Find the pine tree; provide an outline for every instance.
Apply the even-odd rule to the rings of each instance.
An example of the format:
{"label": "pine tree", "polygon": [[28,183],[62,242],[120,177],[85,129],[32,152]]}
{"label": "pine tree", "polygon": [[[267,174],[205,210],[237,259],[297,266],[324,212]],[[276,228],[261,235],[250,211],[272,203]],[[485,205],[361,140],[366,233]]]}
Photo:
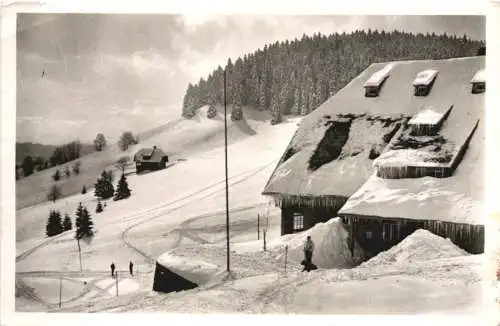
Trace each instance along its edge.
{"label": "pine tree", "polygon": [[63,232],[63,227],[61,217],[59,212],[57,211],[51,210],[49,214],[49,216],[46,227],[46,235],[50,237],[57,235]]}
{"label": "pine tree", "polygon": [[85,208],[80,201],[76,214],[76,222],[75,220],[76,228],[76,238],[79,239],[85,238],[92,237],[94,233],[93,230],[93,223],[90,215],[86,207]]}
{"label": "pine tree", "polygon": [[58,168],[52,176],[53,180],[55,181],[59,181],[61,177],[59,169]]}
{"label": "pine tree", "polygon": [[95,190],[94,195],[99,198],[103,199],[107,199],[113,197],[114,192],[114,188],[112,182],[113,177],[112,176],[112,172],[110,171],[103,171],[101,174],[101,178],[98,179],[96,184],[95,185]]}
{"label": "pine tree", "polygon": [[56,184],[53,184],[50,188],[48,193],[47,195],[47,199],[54,202],[61,197],[61,191],[60,187]]}
{"label": "pine tree", "polygon": [[66,231],[67,231],[72,229],[72,222],[70,217],[66,212],[63,222],[63,230]]}
{"label": "pine tree", "polygon": [[115,202],[117,200],[125,199],[129,197],[130,197],[131,193],[130,189],[128,188],[128,184],[126,180],[126,178],[124,174],[123,173],[118,183],[116,191],[114,198]]}
{"label": "pine tree", "polygon": [[210,105],[208,110],[207,113],[207,117],[208,119],[212,119],[216,117],[217,115],[217,111],[213,105]]}
{"label": "pine tree", "polygon": [[103,211],[103,206],[100,200],[99,199],[96,207],[96,213],[99,213]]}

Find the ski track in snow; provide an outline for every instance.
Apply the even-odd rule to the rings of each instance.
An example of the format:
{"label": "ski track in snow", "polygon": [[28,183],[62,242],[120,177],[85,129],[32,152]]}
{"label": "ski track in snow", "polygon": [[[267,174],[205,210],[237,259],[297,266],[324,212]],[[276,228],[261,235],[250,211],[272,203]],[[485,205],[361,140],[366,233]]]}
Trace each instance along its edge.
{"label": "ski track in snow", "polygon": [[[124,218],[125,221],[140,219],[141,220],[126,228],[121,234],[121,239],[127,247],[131,248],[141,256],[148,263],[149,271],[145,273],[151,273],[156,259],[143,251],[136,245],[127,239],[127,234],[135,228],[143,224],[176,211],[190,204],[194,200],[198,201],[206,198],[225,190],[225,188],[217,189],[205,194],[204,192],[209,191],[225,183],[224,179],[197,190],[190,194],[177,199],[140,212],[132,214]],[[109,271],[30,271],[16,273],[16,278],[31,277],[38,277],[63,279],[76,282],[68,277],[97,276],[109,275]],[[226,211],[218,211],[212,213],[196,216],[187,220],[180,225],[180,229],[173,230],[169,230],[169,234],[178,231],[179,236],[176,242],[172,248],[178,247],[183,236],[201,244],[209,242],[195,235],[192,231],[185,229],[189,224],[197,220],[211,216],[223,214]],[[75,297],[63,302],[65,304],[76,302],[89,294],[93,290],[99,292],[91,298],[95,298],[101,295],[108,295],[108,290],[116,285],[113,284],[104,290],[94,284],[104,279],[101,278],[88,282],[84,291]],[[229,180],[238,180],[228,183],[230,187],[244,182],[274,163],[274,159],[273,161],[259,167],[247,170],[243,172],[230,177]],[[47,245],[65,235],[65,232],[59,235],[45,240],[33,247],[16,256],[16,263],[26,259],[39,249]],[[30,293],[28,297],[43,304],[46,308],[51,309],[58,308],[57,305],[49,304],[38,297],[34,291],[30,291],[20,290],[24,293]],[[230,213],[240,212],[253,209],[263,204],[257,204],[230,209]],[[185,200],[185,203],[172,208],[172,206]]]}
{"label": "ski track in snow", "polygon": [[[204,191],[209,190],[225,181],[225,180],[213,184],[191,194],[176,200],[162,207],[167,211],[161,211],[153,216],[150,216],[128,227],[122,232],[121,237],[124,243],[129,247],[138,253],[151,264],[155,263],[156,259],[143,251],[127,239],[127,234],[134,228],[158,218],[171,213],[191,204],[191,200],[199,201],[222,191],[226,188],[215,190],[197,198],[196,196],[203,193]],[[270,165],[274,163],[274,161],[257,168],[249,170],[229,178],[231,180],[239,177],[251,172],[250,174],[237,181],[230,183],[229,186],[233,186],[246,181],[256,174],[268,167]],[[201,215],[188,220],[190,223],[198,219],[220,214],[220,211],[215,213]],[[256,207],[256,205],[252,205],[229,210],[232,213],[243,210],[247,210]],[[177,207],[170,208],[171,205],[185,200],[189,201]],[[186,223],[181,223],[181,230],[184,225]],[[178,246],[180,239],[177,240],[176,246]],[[205,241],[197,237],[197,239],[203,242]]]}

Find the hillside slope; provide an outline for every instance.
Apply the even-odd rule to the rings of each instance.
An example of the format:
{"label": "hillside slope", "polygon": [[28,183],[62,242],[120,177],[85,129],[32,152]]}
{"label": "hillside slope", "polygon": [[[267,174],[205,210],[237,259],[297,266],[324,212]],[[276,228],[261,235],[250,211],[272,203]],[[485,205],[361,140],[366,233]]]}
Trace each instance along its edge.
{"label": "hillside slope", "polygon": [[[220,112],[214,119],[208,119],[206,115],[207,107],[198,109],[196,116],[191,119],[180,118],[150,131],[139,134],[140,143],[131,147],[125,152],[121,152],[114,143],[101,152],[93,152],[81,158],[81,174],[70,178],[63,177],[58,183],[61,188],[63,197],[79,193],[84,185],[89,189],[93,186],[103,169],[114,169],[113,164],[118,158],[126,155],[132,156],[139,148],[157,146],[166,151],[171,160],[180,159],[187,159],[189,154],[223,145],[224,141],[224,127],[223,116]],[[66,164],[35,173],[27,178],[20,180],[16,183],[16,209],[20,209],[46,201],[46,195],[53,182],[51,177],[57,169],[64,171]],[[256,134],[256,130],[248,124],[247,120],[256,120],[260,126],[270,116],[266,113],[248,109],[244,120],[235,122],[228,120],[228,133],[230,143],[237,141]],[[221,112],[222,108],[218,105],[217,109]],[[70,169],[74,162],[69,162]]]}

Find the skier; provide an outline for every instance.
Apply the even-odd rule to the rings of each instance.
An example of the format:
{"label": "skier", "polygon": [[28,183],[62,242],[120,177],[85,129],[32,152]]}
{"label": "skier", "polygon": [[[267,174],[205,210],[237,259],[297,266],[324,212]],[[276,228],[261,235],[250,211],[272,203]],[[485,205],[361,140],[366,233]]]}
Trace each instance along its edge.
{"label": "skier", "polygon": [[129,269],[130,275],[134,276],[133,275],[133,264],[131,260],[129,264]]}
{"label": "skier", "polygon": [[305,256],[304,267],[303,271],[307,270],[308,272],[312,269],[314,269],[314,267],[312,263],[312,257],[314,249],[314,244],[311,238],[311,236],[307,236],[307,238],[304,244],[304,254]]}
{"label": "skier", "polygon": [[110,266],[111,268],[111,274],[113,278],[114,276],[115,266],[113,262],[112,263]]}

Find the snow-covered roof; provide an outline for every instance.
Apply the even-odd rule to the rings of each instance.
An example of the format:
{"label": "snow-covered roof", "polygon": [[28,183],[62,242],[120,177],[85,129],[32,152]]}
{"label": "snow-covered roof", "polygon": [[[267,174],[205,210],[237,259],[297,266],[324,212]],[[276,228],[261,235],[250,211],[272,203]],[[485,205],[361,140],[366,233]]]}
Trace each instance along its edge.
{"label": "snow-covered roof", "polygon": [[387,64],[383,69],[379,70],[371,75],[371,77],[365,82],[363,86],[366,87],[373,87],[373,86],[377,87],[389,76],[390,72],[393,67],[393,64]]}
{"label": "snow-covered roof", "polygon": [[471,83],[485,83],[486,81],[485,82],[486,77],[485,73],[485,69],[480,69],[482,70],[477,71],[471,80]]}
{"label": "snow-covered roof", "polygon": [[432,69],[425,69],[427,70],[420,71],[415,78],[413,82],[414,87],[415,86],[424,85],[429,85],[437,75],[439,71]]}
{"label": "snow-covered roof", "polygon": [[[285,160],[280,161],[265,187],[263,193],[269,195],[305,197],[309,196],[347,198],[354,194],[370,177],[374,172],[373,160],[369,158],[372,147],[382,154],[388,145],[381,140],[399,122],[387,123],[371,120],[374,116],[383,120],[414,116],[424,108],[429,108],[437,112],[442,112],[441,108],[448,109],[453,102],[453,109],[439,133],[449,144],[453,144],[453,151],[458,150],[484,112],[484,94],[472,94],[468,89],[471,75],[485,67],[485,57],[469,57],[443,60],[401,61],[392,67],[390,76],[383,86],[391,91],[381,93],[376,102],[359,94],[359,89],[370,76],[384,68],[388,63],[373,64],[332,97],[303,119],[296,133],[285,151],[293,148],[294,154]],[[327,117],[334,121],[340,113],[366,116],[354,120],[350,128],[348,138],[338,158],[324,164],[315,171],[308,170],[309,160],[328,130]],[[435,80],[433,87],[436,91],[425,97],[415,97],[408,87],[416,75],[430,66],[439,71],[440,78]],[[483,179],[473,173],[465,177],[471,179],[465,182],[479,182]],[[474,145],[482,148],[482,138],[478,144],[471,143],[465,157]],[[411,181],[420,184],[425,180],[434,178],[418,178]],[[457,171],[446,185],[454,184]],[[446,206],[453,202],[451,197],[447,202]],[[394,181],[381,179],[381,183]],[[479,137],[476,132],[472,139]],[[446,197],[446,190],[442,195]]]}
{"label": "snow-covered roof", "polygon": [[163,157],[167,155],[162,149],[158,148],[143,148],[139,150],[138,150],[136,154],[134,156],[134,161],[160,162],[163,158]]}
{"label": "snow-covered roof", "polygon": [[448,178],[434,178],[430,177],[407,179],[384,179],[377,177],[375,173],[351,196],[340,210],[339,214],[350,214],[399,218],[407,218],[423,220],[431,220],[478,225],[485,224],[484,211],[484,186],[483,182],[484,164],[483,137],[484,125],[480,124],[462,161],[457,168],[453,176]]}

